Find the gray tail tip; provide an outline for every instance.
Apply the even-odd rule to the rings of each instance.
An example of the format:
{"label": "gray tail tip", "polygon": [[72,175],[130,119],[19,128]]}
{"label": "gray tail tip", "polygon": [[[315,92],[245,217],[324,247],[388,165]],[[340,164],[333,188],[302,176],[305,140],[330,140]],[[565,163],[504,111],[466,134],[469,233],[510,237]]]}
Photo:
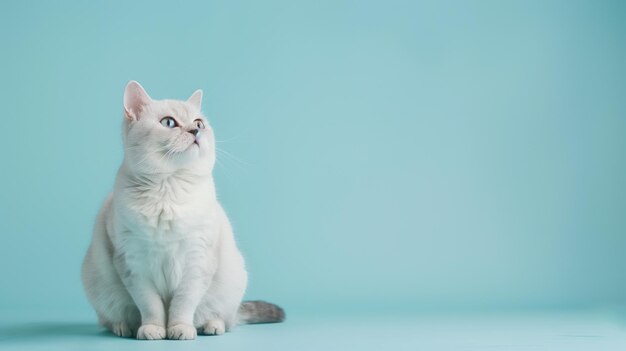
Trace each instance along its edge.
{"label": "gray tail tip", "polygon": [[243,301],[240,307],[238,315],[240,320],[241,321],[247,324],[270,323],[279,323],[284,321],[286,317],[284,310],[282,308],[275,304],[259,300],[253,301]]}

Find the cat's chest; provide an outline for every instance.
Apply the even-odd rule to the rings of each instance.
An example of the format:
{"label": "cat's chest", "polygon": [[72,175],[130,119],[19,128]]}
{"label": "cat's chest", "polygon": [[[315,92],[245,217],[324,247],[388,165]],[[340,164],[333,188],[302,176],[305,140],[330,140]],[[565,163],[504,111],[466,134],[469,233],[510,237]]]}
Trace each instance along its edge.
{"label": "cat's chest", "polygon": [[[117,211],[118,225],[119,230],[126,233],[121,236],[131,242],[136,242],[148,249],[154,250],[165,255],[176,255],[177,251],[171,248],[171,243],[176,242],[184,243],[189,241],[196,242],[207,249],[213,246],[219,233],[220,223],[215,209],[202,202],[189,202],[185,204],[159,203],[142,203],[128,202]],[[184,249],[185,245],[179,245],[181,250]]]}
{"label": "cat's chest", "polygon": [[128,203],[127,210],[127,219],[134,222],[145,230],[163,233],[185,231],[199,224],[202,220],[201,215],[197,209],[201,207],[207,207],[203,203],[179,202],[164,200],[158,200],[144,199],[138,198]]}
{"label": "cat's chest", "polygon": [[123,251],[125,270],[133,281],[149,281],[165,299],[183,282],[188,272],[210,272],[212,266],[216,265],[216,259],[213,241],[209,236],[194,236],[179,240],[148,240],[144,237],[130,236],[125,239]]}
{"label": "cat's chest", "polygon": [[121,220],[125,226],[136,234],[152,238],[162,238],[169,239],[180,237],[196,236],[201,235],[206,236],[217,230],[219,224],[216,220],[216,203],[208,198],[199,194],[195,196],[182,196],[167,192],[149,191],[138,195],[130,194],[125,194],[116,214]]}
{"label": "cat's chest", "polygon": [[135,279],[151,281],[164,297],[179,285],[185,273],[191,271],[209,272],[216,263],[216,254],[220,224],[214,210],[204,202],[189,202],[181,204],[168,201],[163,203],[129,199],[115,208],[116,246],[123,259],[127,272]]}

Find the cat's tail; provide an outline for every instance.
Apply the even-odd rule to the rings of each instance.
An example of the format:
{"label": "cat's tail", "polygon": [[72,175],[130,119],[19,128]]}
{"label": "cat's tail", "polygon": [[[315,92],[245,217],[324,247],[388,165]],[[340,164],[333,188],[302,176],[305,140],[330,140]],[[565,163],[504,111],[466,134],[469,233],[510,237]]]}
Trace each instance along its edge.
{"label": "cat's tail", "polygon": [[240,324],[274,323],[278,323],[284,321],[285,317],[285,313],[282,308],[274,304],[263,301],[244,301],[240,306],[238,312],[238,319]]}

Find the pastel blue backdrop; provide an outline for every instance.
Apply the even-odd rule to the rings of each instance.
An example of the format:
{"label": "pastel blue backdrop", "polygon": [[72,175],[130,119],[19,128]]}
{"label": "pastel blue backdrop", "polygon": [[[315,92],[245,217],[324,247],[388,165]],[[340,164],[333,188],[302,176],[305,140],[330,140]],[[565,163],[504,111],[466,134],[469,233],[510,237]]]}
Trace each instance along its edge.
{"label": "pastel blue backdrop", "polygon": [[251,275],[247,298],[262,298],[283,304],[292,315],[343,311],[392,313],[427,310],[553,308],[620,304],[626,299],[626,64],[626,3],[619,1],[216,1],[179,2],[83,1],[59,2],[4,1],[0,7],[0,97],[3,114],[0,213],[0,311],[71,311],[92,315],[78,277],[96,211],[109,191],[122,157],[120,132],[123,88],[130,79],[138,80],[154,98],[187,98],[196,88],[204,89],[204,109],[220,141],[220,162],[215,171],[219,197],[230,216]]}

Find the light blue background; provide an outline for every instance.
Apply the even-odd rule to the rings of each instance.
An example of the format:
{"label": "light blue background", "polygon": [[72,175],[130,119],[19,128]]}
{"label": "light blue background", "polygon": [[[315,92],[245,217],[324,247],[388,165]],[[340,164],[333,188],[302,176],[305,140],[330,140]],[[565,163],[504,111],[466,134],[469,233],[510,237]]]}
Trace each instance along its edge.
{"label": "light blue background", "polygon": [[620,1],[381,1],[65,2],[4,1],[0,7],[0,96],[3,115],[0,214],[0,311],[92,314],[80,285],[79,267],[90,238],[94,216],[111,187],[122,156],[120,133],[123,89],[128,80],[138,79],[154,98],[187,98],[197,87],[205,90],[204,108],[225,151],[215,172],[219,196],[231,218],[251,274],[248,298],[261,298],[283,304],[293,317],[301,313],[370,312],[395,313],[404,311],[583,307],[619,304],[626,298],[626,156],[626,6]]}

